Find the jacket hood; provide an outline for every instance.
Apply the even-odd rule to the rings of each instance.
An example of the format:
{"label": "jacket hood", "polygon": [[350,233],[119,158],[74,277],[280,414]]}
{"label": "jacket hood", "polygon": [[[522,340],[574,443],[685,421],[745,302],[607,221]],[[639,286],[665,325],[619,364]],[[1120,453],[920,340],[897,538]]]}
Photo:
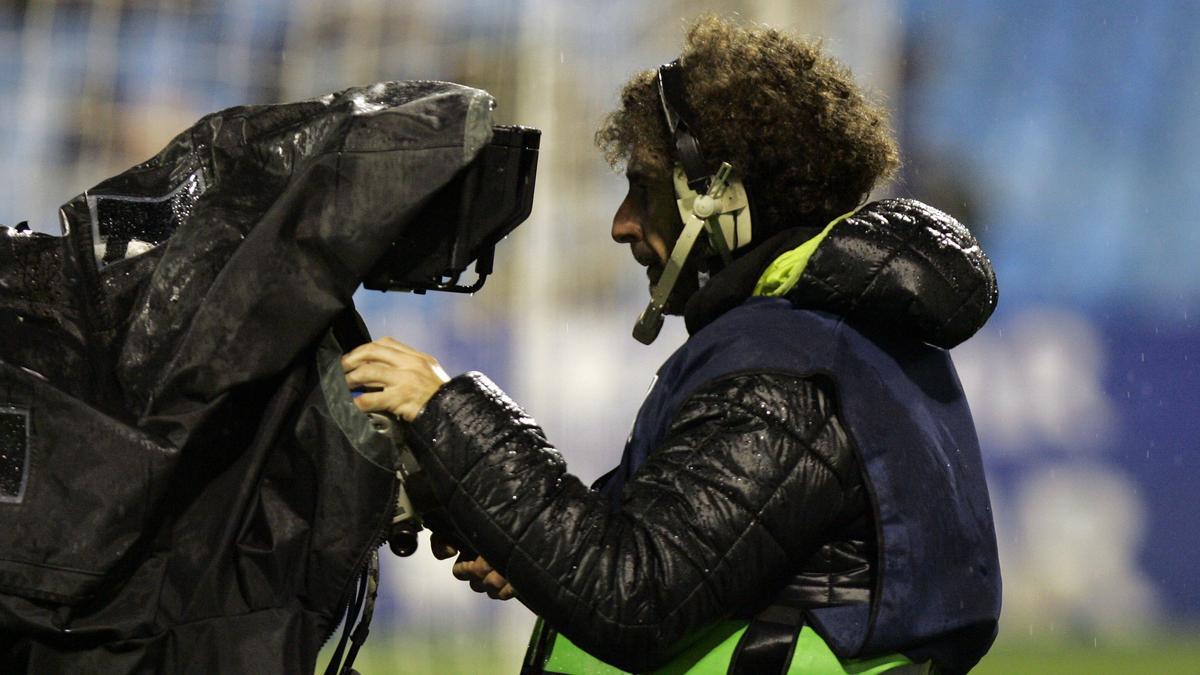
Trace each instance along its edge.
{"label": "jacket hood", "polygon": [[788,298],[798,307],[835,313],[855,325],[891,336],[914,339],[948,349],[968,339],[984,325],[996,307],[998,293],[994,269],[973,235],[952,216],[910,198],[875,201],[821,229],[800,226],[774,236],[720,272],[689,301],[684,315],[691,333],[753,294]]}

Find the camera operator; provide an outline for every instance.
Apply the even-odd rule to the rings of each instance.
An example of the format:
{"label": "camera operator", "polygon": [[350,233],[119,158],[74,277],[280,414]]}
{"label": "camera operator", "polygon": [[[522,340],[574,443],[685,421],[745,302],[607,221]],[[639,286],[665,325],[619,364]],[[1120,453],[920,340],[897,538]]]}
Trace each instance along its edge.
{"label": "camera operator", "polygon": [[867,101],[846,70],[812,44],[768,28],[745,28],[708,16],[693,23],[679,61],[633,77],[596,138],[612,163],[625,166],[630,190],[613,217],[612,234],[650,274],[653,301],[634,332],[643,341],[653,340],[661,313],[683,315],[691,337],[663,366],[641,410],[619,466],[590,489],[573,476],[533,420],[480,373],[448,378],[435,359],[388,338],[361,346],[342,359],[350,386],[379,389],[355,399],[360,410],[390,412],[411,423],[406,436],[455,532],[437,534],[462,540],[481,556],[456,563],[455,574],[497,598],[516,596],[542,618],[524,666],[528,672],[579,672],[588,654],[633,672],[668,666],[692,672],[967,672],[993,641],[999,609],[999,576],[988,496],[970,415],[946,350],[971,336],[990,317],[997,295],[992,267],[968,231],[947,215],[911,199],[861,203],[899,164],[885,112]]}

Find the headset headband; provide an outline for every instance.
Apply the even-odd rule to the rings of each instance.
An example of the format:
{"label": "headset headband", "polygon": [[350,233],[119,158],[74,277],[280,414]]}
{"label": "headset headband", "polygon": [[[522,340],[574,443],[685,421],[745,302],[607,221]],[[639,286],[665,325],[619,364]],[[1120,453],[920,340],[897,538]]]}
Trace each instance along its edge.
{"label": "headset headband", "polygon": [[678,59],[658,68],[658,86],[660,99],[669,130],[673,136],[677,158],[683,168],[688,180],[688,184],[691,189],[701,194],[706,192],[712,174],[708,171],[699,142],[691,132],[694,113],[687,100],[683,77],[683,69]]}

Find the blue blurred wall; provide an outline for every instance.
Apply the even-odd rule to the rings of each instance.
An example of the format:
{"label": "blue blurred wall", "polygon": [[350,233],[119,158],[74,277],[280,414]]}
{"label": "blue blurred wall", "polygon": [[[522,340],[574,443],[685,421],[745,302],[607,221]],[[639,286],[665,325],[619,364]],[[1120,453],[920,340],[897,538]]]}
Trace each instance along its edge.
{"label": "blue blurred wall", "polygon": [[[1034,2],[1029,0],[944,2],[906,1],[907,77],[901,104],[908,187],[951,199],[942,208],[966,211],[998,268],[1001,308],[985,333],[962,349],[963,378],[980,421],[1011,583],[1037,587],[1040,579],[1058,582],[1024,607],[1017,588],[1009,605],[1031,616],[1058,616],[1068,627],[1136,629],[1143,620],[1163,616],[1194,621],[1200,617],[1200,587],[1193,572],[1200,555],[1200,329],[1200,226],[1200,4],[1189,2]],[[1056,554],[1040,556],[1029,551],[1036,542],[1053,546]],[[1061,577],[1081,577],[1077,591],[1064,592]],[[1060,509],[1055,494],[1080,497]]]}

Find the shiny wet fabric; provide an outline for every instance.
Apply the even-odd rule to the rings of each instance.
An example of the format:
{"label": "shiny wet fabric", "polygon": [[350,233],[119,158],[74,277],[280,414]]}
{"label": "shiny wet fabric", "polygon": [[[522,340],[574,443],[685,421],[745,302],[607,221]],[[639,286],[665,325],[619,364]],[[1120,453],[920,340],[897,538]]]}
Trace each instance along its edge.
{"label": "shiny wet fabric", "polygon": [[316,347],[333,338],[346,350],[369,338],[353,311],[351,296],[379,257],[407,228],[432,226],[412,219],[426,199],[469,163],[490,138],[492,98],[482,91],[447,83],[394,81],[297,103],[233,108],[204,117],[153,158],[81,194],[62,207],[63,238],[0,230],[0,410],[15,410],[5,420],[27,425],[22,493],[0,502],[0,659],[4,672],[215,672],[312,673],[319,647],[331,633],[391,515],[395,478],[384,448],[356,448],[338,422],[337,408],[352,406],[349,394],[330,398],[319,385],[330,358]]}
{"label": "shiny wet fabric", "polygon": [[[531,419],[480,374],[460,376],[441,388],[414,424],[408,439],[458,532],[513,583],[522,601],[586,652],[635,673],[661,666],[687,647],[687,639],[723,617],[751,617],[764,607],[795,570],[829,541],[844,541],[840,527],[868,510],[860,468],[835,415],[832,398],[820,383],[788,375],[755,373],[710,383],[688,400],[664,441],[622,490],[616,511],[607,495],[593,491],[565,471],[564,463]],[[869,576],[849,576],[865,596]],[[812,569],[832,579],[845,571]],[[812,594],[827,597],[823,583]]]}
{"label": "shiny wet fabric", "polygon": [[[974,236],[951,215],[912,199],[887,199],[867,204],[835,226],[811,256],[798,283],[784,295],[800,307],[830,312],[869,331],[915,339],[949,350],[974,334],[990,317],[998,302],[998,287],[993,267]],[[696,332],[752,295],[763,270],[779,256],[821,232],[820,226],[804,225],[781,231],[733,262],[687,302],[684,315],[689,333]]]}

